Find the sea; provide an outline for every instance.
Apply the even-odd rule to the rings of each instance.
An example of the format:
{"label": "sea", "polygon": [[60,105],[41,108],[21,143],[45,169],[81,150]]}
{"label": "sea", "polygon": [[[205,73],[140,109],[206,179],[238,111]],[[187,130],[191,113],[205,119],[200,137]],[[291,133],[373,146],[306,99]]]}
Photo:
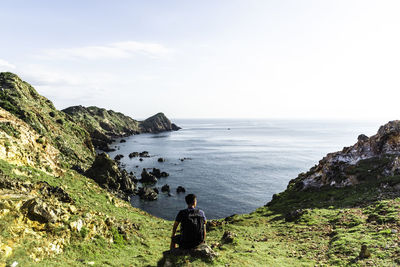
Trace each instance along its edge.
{"label": "sea", "polygon": [[[119,154],[125,155],[121,162],[128,172],[133,172],[139,179],[143,168],[158,168],[169,173],[169,177],[160,179],[155,185],[161,192],[155,201],[145,201],[136,196],[131,197],[131,204],[155,216],[169,220],[173,220],[179,210],[187,207],[184,200],[185,194],[194,193],[198,200],[198,207],[205,212],[207,219],[223,218],[235,214],[249,213],[269,202],[274,194],[284,191],[289,181],[297,177],[299,173],[307,171],[328,153],[338,151],[355,143],[359,134],[373,135],[384,122],[366,121],[304,120],[221,119],[181,119],[172,121],[183,128],[178,131],[155,134],[141,134],[123,138],[127,141],[121,144],[119,139],[111,145],[118,150],[109,153],[112,158]],[[139,158],[128,158],[129,153],[147,151],[152,156],[140,162]],[[159,189],[166,183],[172,188],[170,196]],[[184,186],[186,193],[176,193],[177,186]],[[161,163],[156,160],[161,157],[166,161]]]}

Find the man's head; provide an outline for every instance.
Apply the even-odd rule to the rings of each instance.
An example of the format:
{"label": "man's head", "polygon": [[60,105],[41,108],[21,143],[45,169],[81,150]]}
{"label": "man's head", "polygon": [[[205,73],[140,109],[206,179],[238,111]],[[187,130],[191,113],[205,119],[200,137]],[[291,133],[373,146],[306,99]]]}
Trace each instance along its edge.
{"label": "man's head", "polygon": [[191,206],[195,207],[197,204],[197,202],[196,195],[192,194],[188,194],[185,198],[185,200],[188,206],[191,207]]}

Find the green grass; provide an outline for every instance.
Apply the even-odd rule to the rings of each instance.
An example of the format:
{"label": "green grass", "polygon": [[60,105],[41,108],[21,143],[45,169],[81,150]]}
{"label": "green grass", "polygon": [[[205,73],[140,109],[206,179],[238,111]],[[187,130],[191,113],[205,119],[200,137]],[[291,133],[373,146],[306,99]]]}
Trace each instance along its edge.
{"label": "green grass", "polygon": [[[197,259],[187,256],[175,257],[170,260],[175,266],[259,266],[313,266],[317,265],[334,266],[392,266],[400,263],[400,252],[398,245],[400,198],[390,195],[394,193],[388,188],[384,190],[382,186],[391,182],[395,184],[399,177],[395,176],[372,183],[347,188],[301,192],[284,192],[269,206],[260,208],[250,214],[238,215],[217,221],[217,226],[211,227],[207,233],[207,242],[220,255],[213,261]],[[51,185],[63,187],[73,199],[76,207],[85,211],[100,212],[103,217],[114,217],[118,220],[128,220],[135,224],[135,230],[130,232],[127,239],[115,227],[111,231],[114,242],[110,243],[101,235],[89,238],[85,228],[75,235],[63,253],[36,263],[31,261],[24,250],[37,244],[35,240],[23,240],[23,244],[7,262],[18,261],[23,266],[81,266],[93,261],[95,266],[156,266],[158,262],[163,260],[163,251],[168,250],[172,222],[157,218],[128,205],[116,206],[110,200],[106,192],[89,179],[71,171],[58,178],[29,167],[11,165],[4,161],[0,161],[0,170],[14,178],[32,181],[46,181]],[[285,222],[285,213],[298,208],[306,210],[295,222]],[[232,244],[224,244],[221,239],[225,231],[232,231],[236,236]],[[371,252],[371,258],[363,259],[357,258],[364,243]],[[17,169],[27,176],[15,175],[12,169]],[[61,233],[63,229],[55,228],[52,233]],[[376,188],[381,188],[378,195]],[[3,226],[4,236],[6,231]]]}

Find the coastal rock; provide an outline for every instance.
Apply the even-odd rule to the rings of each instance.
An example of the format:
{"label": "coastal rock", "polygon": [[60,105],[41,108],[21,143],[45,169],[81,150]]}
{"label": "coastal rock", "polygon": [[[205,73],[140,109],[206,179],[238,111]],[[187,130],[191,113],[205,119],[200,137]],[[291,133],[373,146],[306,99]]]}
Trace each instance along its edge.
{"label": "coastal rock", "polygon": [[125,139],[121,139],[120,142],[121,143],[126,143],[126,140]]}
{"label": "coastal rock", "polygon": [[143,158],[146,157],[150,157],[149,152],[148,151],[144,151],[140,153],[139,152],[139,156]]}
{"label": "coastal rock", "polygon": [[158,194],[155,190],[154,188],[148,187],[142,187],[140,188],[139,189],[138,194],[142,199],[152,201],[156,200],[158,198]]}
{"label": "coastal rock", "polygon": [[162,173],[161,170],[156,168],[153,168],[152,172],[149,173],[153,175],[157,178],[165,178],[169,176],[169,174],[168,173],[163,171]]}
{"label": "coastal rock", "polygon": [[86,176],[93,179],[97,183],[101,186],[109,189],[112,191],[121,191],[127,194],[131,194],[134,192],[135,186],[132,180],[132,176],[128,174],[126,170],[120,170],[117,163],[111,159],[109,157],[106,153],[98,154],[92,166],[85,172]]}
{"label": "coastal rock", "polygon": [[145,183],[156,183],[158,180],[154,175],[150,173],[144,168],[141,174],[141,178],[140,182]]}
{"label": "coastal rock", "polygon": [[139,152],[133,152],[129,154],[129,158],[139,157]]}
{"label": "coastal rock", "polygon": [[37,221],[41,223],[56,222],[58,218],[57,219],[56,211],[54,210],[39,198],[35,198],[27,201],[22,205],[21,210],[26,210],[27,214],[27,216],[30,220]]}
{"label": "coastal rock", "polygon": [[149,173],[153,175],[157,178],[161,178],[161,173],[160,169],[154,168],[153,168],[152,172]]}
{"label": "coastal rock", "polygon": [[170,186],[167,184],[163,185],[161,188],[161,192],[168,192],[169,194],[170,190]]}
{"label": "coastal rock", "polygon": [[162,113],[159,113],[145,120],[140,122],[139,124],[141,131],[142,132],[153,133],[157,133],[165,131],[176,131],[180,129],[180,127],[179,127],[174,124],[172,124],[170,120]]}
{"label": "coastal rock", "polygon": [[301,173],[297,178],[290,181],[288,187],[297,190],[317,189],[325,186],[332,187],[340,187],[349,186],[361,183],[369,179],[377,179],[377,177],[385,177],[394,175],[400,172],[400,121],[392,121],[380,127],[377,133],[369,138],[364,135],[358,136],[357,143],[352,146],[343,148],[342,151],[327,154],[323,159],[319,161],[319,164],[310,169],[307,173]]}
{"label": "coastal rock", "polygon": [[177,193],[185,193],[186,191],[184,187],[180,186],[178,186],[176,190]]}
{"label": "coastal rock", "polygon": [[161,163],[165,162],[165,159],[163,158],[158,158],[158,160],[157,161]]}
{"label": "coastal rock", "polygon": [[124,156],[125,155],[119,154],[115,156],[114,159],[114,160],[118,161],[122,159]]}

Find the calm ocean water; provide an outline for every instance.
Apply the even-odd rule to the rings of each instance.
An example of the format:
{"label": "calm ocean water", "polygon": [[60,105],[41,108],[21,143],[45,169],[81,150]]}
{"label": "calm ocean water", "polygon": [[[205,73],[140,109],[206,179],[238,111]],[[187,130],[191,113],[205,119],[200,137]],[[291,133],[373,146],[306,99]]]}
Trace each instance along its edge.
{"label": "calm ocean water", "polygon": [[[301,172],[307,171],[329,152],[333,152],[355,143],[359,134],[363,133],[369,136],[376,133],[378,127],[387,122],[314,121],[276,120],[230,120],[175,120],[174,122],[183,128],[181,131],[156,134],[144,134],[128,137],[126,143],[115,143],[119,150],[110,153],[111,158],[120,153],[125,156],[121,161],[128,171],[133,171],[138,178],[142,169],[156,167],[171,174],[168,178],[161,178],[156,185],[159,189],[165,184],[170,184],[172,196],[161,193],[156,201],[143,201],[136,195],[131,202],[133,206],[140,208],[158,217],[173,220],[177,212],[185,207],[184,194],[178,194],[174,191],[178,185],[186,187],[186,193],[195,193],[198,197],[198,207],[204,210],[208,219],[220,218],[235,214],[250,212],[270,201],[273,194],[283,191],[290,180],[296,177]],[[148,151],[153,156],[140,162],[138,158],[129,159],[128,154],[135,151]],[[158,156],[167,159],[164,163],[157,163]],[[192,158],[181,162],[179,158]]]}

